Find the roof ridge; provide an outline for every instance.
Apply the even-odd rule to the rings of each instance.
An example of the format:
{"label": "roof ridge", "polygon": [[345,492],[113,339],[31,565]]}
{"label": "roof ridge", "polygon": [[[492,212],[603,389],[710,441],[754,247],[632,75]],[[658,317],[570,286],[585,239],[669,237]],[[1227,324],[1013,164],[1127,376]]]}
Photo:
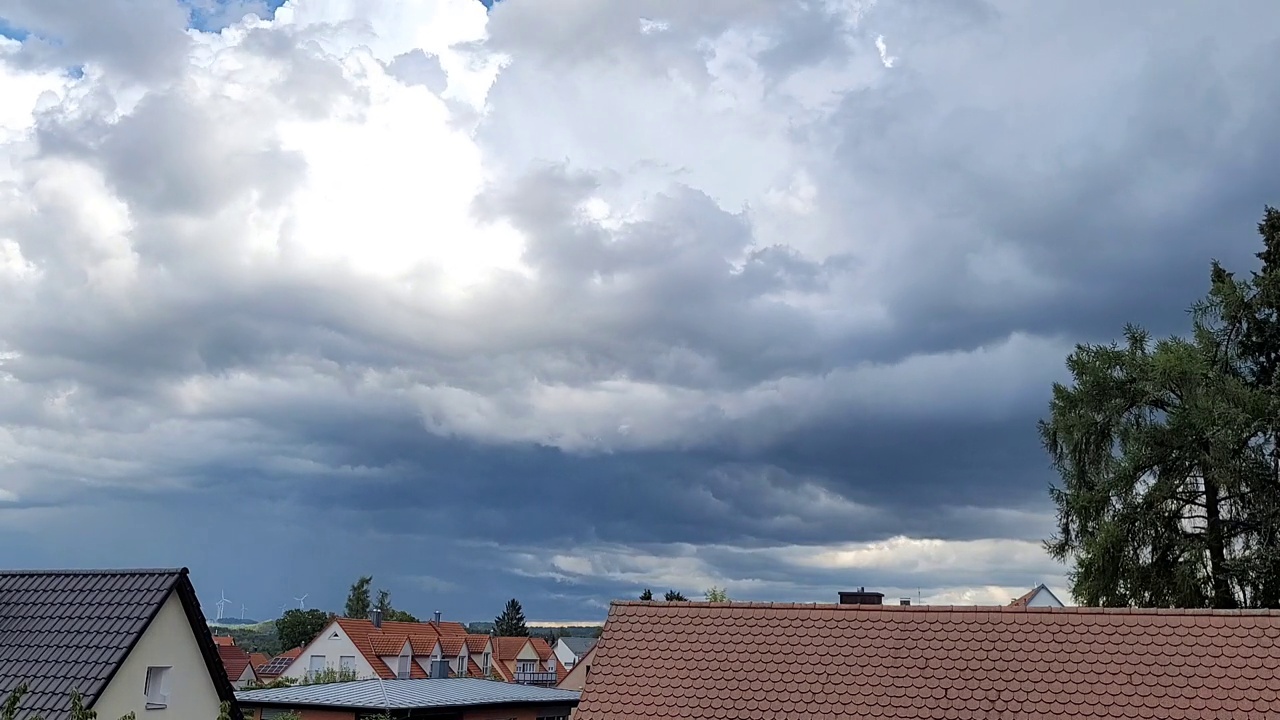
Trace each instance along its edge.
{"label": "roof ridge", "polygon": [[870,613],[877,612],[963,612],[1084,615],[1188,615],[1211,616],[1280,616],[1280,609],[1266,608],[1225,609],[1205,608],[1154,608],[1075,606],[1053,607],[1035,607],[1000,605],[884,605],[738,601],[727,602],[614,600],[611,605],[617,607],[675,607],[737,610],[760,609],[807,609]]}
{"label": "roof ridge", "polygon": [[184,567],[174,568],[115,568],[95,569],[89,568],[67,569],[22,569],[16,570],[0,569],[0,575],[114,575],[137,574],[189,574],[188,568]]}

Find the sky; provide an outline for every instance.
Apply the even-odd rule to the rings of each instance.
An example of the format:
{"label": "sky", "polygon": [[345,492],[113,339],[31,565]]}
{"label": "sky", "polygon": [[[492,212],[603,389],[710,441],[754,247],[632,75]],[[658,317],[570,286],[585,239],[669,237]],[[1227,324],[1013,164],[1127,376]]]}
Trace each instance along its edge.
{"label": "sky", "polygon": [[515,596],[533,621],[602,621],[610,599],[675,588],[692,597],[715,584],[736,600],[827,601],[856,586],[931,603],[1002,604],[1043,581],[1067,600],[1065,572],[1040,545],[1054,530],[1050,467],[1035,430],[1075,343],[1113,341],[1131,321],[1162,335],[1187,329],[1186,307],[1206,290],[1211,258],[1248,270],[1264,205],[1280,203],[1275,158],[1280,157],[1280,5],[1266,0],[1219,3],[981,0],[505,0],[488,8],[477,0],[0,0],[0,353],[0,567],[189,567],[206,609],[225,592],[229,615],[273,616],[305,594],[307,607],[340,609],[348,584],[367,573],[405,610],[460,620],[491,620]]}

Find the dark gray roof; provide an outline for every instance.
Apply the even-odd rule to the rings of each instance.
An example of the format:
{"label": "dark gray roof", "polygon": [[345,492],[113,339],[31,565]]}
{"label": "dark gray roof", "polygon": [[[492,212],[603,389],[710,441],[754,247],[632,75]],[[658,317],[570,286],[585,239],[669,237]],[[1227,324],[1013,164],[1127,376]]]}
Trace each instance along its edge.
{"label": "dark gray roof", "polygon": [[557,640],[564,645],[580,659],[585,654],[596,644],[597,638],[572,637],[562,637]]}
{"label": "dark gray roof", "polygon": [[178,592],[204,652],[215,682],[225,700],[234,697],[219,660],[185,569],[159,569],[90,571],[0,571],[0,698],[7,696],[16,687],[26,682],[29,691],[22,701],[19,720],[38,713],[48,720],[68,717],[70,692],[77,689],[84,695],[86,706],[90,708],[171,593]]}
{"label": "dark gray roof", "polygon": [[428,679],[362,680],[358,681],[243,691],[237,693],[237,697],[244,706],[324,707],[377,710],[382,709],[415,709],[524,704],[554,704],[576,707],[579,699],[579,692],[471,678],[438,678]]}

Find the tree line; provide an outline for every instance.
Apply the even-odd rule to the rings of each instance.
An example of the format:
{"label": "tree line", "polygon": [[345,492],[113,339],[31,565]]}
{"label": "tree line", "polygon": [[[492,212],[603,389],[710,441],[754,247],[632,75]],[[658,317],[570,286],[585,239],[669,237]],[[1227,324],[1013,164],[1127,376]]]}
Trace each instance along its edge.
{"label": "tree line", "polygon": [[1122,342],[1101,345],[1079,344],[1066,360],[1072,382],[1054,384],[1049,416],[1039,423],[1040,438],[1060,479],[1049,491],[1057,509],[1057,531],[1044,545],[1053,558],[1069,563],[1072,594],[1084,605],[1207,608],[1272,608],[1280,606],[1280,211],[1268,206],[1257,228],[1262,239],[1261,268],[1242,277],[1211,261],[1208,292],[1190,308],[1189,333],[1157,340],[1136,324],[1125,327]]}

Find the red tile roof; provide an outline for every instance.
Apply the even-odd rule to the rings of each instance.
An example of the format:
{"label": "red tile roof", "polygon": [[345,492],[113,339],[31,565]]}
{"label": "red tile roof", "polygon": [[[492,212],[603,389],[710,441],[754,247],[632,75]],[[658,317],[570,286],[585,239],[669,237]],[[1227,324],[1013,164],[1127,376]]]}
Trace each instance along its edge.
{"label": "red tile roof", "polygon": [[494,653],[497,658],[504,661],[514,660],[530,639],[526,637],[493,637]]}
{"label": "red tile roof", "polygon": [[486,649],[489,643],[490,638],[488,635],[476,634],[468,634],[466,637],[466,645],[470,653],[483,653]]}
{"label": "red tile roof", "polygon": [[233,637],[229,636],[224,636],[212,635],[216,646],[235,646],[235,641]]}
{"label": "red tile roof", "polygon": [[1026,606],[1029,602],[1038,592],[1040,588],[1039,585],[1028,592],[1012,601],[1009,605],[1017,607]]}
{"label": "red tile roof", "polygon": [[270,662],[270,657],[263,653],[255,652],[250,654],[250,664],[256,669]]}
{"label": "red tile roof", "polygon": [[[428,656],[434,653],[437,642],[441,643],[443,656],[456,656],[459,649],[466,643],[467,633],[464,625],[454,622],[406,622],[384,621],[380,628],[375,628],[371,620],[335,618],[340,627],[365,657],[377,674],[384,679],[393,679],[397,674],[381,660],[379,656],[399,656],[405,642],[409,641],[414,657]],[[410,677],[422,679],[429,676],[416,661],[410,666]]]}
{"label": "red tile roof", "polygon": [[1142,610],[1137,609],[687,603],[618,602],[612,607],[574,720],[682,720],[847,717],[911,720],[1000,718],[1115,719],[1265,718],[1280,704],[1280,611]]}
{"label": "red tile roof", "polygon": [[233,645],[218,644],[217,648],[219,656],[225,668],[229,680],[234,683],[239,680],[245,670],[250,664],[250,655],[243,649]]}

